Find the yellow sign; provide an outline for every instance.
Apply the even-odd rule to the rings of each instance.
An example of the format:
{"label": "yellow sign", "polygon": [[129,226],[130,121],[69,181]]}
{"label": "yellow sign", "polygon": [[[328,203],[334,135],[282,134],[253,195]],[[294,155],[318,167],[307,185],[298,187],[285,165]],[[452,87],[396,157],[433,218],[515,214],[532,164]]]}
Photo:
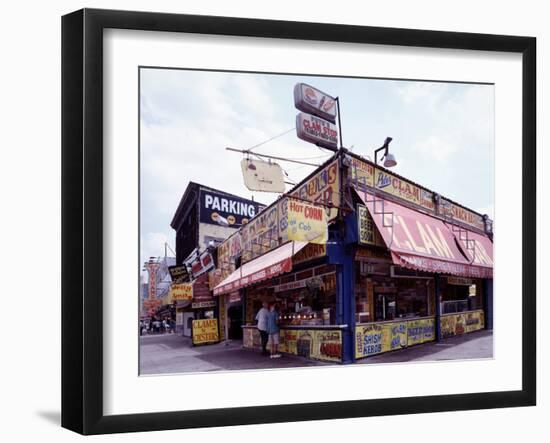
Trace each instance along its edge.
{"label": "yellow sign", "polygon": [[470,211],[447,200],[443,199],[439,209],[441,213],[456,220],[475,227],[481,230],[485,231],[485,224],[481,216]]}
{"label": "yellow sign", "polygon": [[319,360],[332,361],[342,361],[342,335],[340,330],[331,330],[327,331],[317,330],[313,334],[313,340],[311,352],[311,357]]}
{"label": "yellow sign", "polygon": [[203,344],[217,342],[219,341],[218,319],[201,319],[199,320],[192,320],[192,338],[193,344]]}
{"label": "yellow sign", "polygon": [[170,288],[170,298],[172,302],[175,301],[192,300],[193,296],[193,283],[181,283],[179,284],[172,284]]}
{"label": "yellow sign", "polygon": [[292,199],[288,199],[288,240],[303,241],[316,244],[326,244],[328,237],[328,227],[327,214],[323,207]]}
{"label": "yellow sign", "polygon": [[[331,204],[336,207],[340,206],[340,177],[338,160],[336,160],[324,168],[290,194],[301,198],[301,199],[312,202],[321,202],[327,204]],[[333,220],[337,217],[338,209],[325,207],[329,221]]]}
{"label": "yellow sign", "polygon": [[420,206],[421,200],[421,189],[411,183],[397,177],[382,170],[376,169],[375,174],[375,187],[383,191],[392,195],[416,204]]}
{"label": "yellow sign", "polygon": [[434,318],[426,318],[415,320],[401,321],[382,323],[374,323],[359,325],[356,326],[355,350],[356,358],[360,358],[391,351],[426,342],[435,340],[435,322]]}
{"label": "yellow sign", "polygon": [[431,318],[426,319],[422,319],[409,321],[407,323],[407,346],[423,343],[429,341],[433,341],[435,338],[435,320]]}
{"label": "yellow sign", "polygon": [[457,314],[446,314],[441,317],[441,333],[443,338],[471,332],[485,328],[484,327],[484,313],[481,311],[475,311]]}
{"label": "yellow sign", "polygon": [[280,332],[280,342],[279,351],[304,357],[327,361],[342,361],[342,334],[340,330],[304,330],[282,329]]}
{"label": "yellow sign", "polygon": [[358,241],[361,244],[365,244],[383,246],[384,244],[383,240],[380,234],[376,228],[374,221],[371,216],[367,208],[363,205],[357,205]]}
{"label": "yellow sign", "polygon": [[227,295],[226,294],[222,294],[220,295],[219,296],[219,307],[220,329],[220,339],[223,340],[226,338],[226,332],[225,328],[226,322],[226,299]]}
{"label": "yellow sign", "polygon": [[374,187],[374,166],[369,163],[360,160],[356,158],[352,158],[350,167],[349,168],[349,175],[353,184],[360,189],[363,190],[367,187]]}
{"label": "yellow sign", "polygon": [[385,328],[383,324],[368,324],[370,325],[356,326],[356,358],[359,358],[382,353],[382,346],[383,332]]}
{"label": "yellow sign", "polygon": [[326,244],[323,245],[310,243],[293,256],[292,261],[293,265],[297,265],[297,264],[313,260],[322,257],[326,257]]}
{"label": "yellow sign", "polygon": [[257,216],[241,228],[242,263],[245,263],[260,255],[265,253],[279,246],[278,219],[278,206],[274,205],[265,209]]}

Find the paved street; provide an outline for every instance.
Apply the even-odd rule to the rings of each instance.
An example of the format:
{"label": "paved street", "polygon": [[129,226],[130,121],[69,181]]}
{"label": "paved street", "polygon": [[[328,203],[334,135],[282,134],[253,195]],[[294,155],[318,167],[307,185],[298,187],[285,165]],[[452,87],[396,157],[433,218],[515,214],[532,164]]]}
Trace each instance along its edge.
{"label": "paved street", "polygon": [[[191,339],[174,334],[165,334],[161,335],[141,336],[140,343],[141,375],[231,370],[282,368],[329,365],[333,363],[310,360],[295,356],[284,354],[282,358],[272,359],[262,356],[257,350],[243,349],[240,341],[230,341],[218,344],[195,347],[191,346]],[[460,359],[492,358],[492,331],[485,330],[447,339],[440,343],[428,343],[388,353],[373,356],[357,362],[363,364]]]}

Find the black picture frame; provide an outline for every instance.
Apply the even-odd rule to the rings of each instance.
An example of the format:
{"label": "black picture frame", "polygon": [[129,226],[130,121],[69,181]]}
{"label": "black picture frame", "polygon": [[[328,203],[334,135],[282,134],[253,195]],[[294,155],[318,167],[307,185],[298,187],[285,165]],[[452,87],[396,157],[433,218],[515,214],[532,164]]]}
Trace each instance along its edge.
{"label": "black picture frame", "polygon": [[[62,426],[83,434],[95,434],[326,419],[526,406],[536,405],[536,75],[536,38],[526,37],[402,29],[205,16],[84,9],[62,17]],[[106,416],[103,412],[103,340],[102,336],[103,194],[103,112],[103,32],[106,28],[308,40],[433,48],[447,48],[518,53],[522,55],[522,129],[522,241],[522,390],[513,391],[332,402],[229,408]]]}

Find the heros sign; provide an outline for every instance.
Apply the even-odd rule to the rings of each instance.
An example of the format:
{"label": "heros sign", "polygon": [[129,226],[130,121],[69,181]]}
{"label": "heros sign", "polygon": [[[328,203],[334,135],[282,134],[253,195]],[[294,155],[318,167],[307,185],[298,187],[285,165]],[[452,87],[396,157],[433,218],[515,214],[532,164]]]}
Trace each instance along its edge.
{"label": "heros sign", "polygon": [[200,190],[200,222],[217,225],[220,216],[227,220],[229,226],[238,227],[246,223],[253,217],[259,213],[265,206],[253,201],[213,191]]}
{"label": "heros sign", "polygon": [[181,301],[192,300],[193,296],[193,283],[178,283],[176,284],[172,284],[170,288],[170,296],[171,302],[177,301]]}
{"label": "heros sign", "polygon": [[297,109],[304,112],[318,116],[333,123],[335,123],[337,112],[336,99],[321,91],[309,85],[302,83],[297,83],[294,88],[294,102]]}

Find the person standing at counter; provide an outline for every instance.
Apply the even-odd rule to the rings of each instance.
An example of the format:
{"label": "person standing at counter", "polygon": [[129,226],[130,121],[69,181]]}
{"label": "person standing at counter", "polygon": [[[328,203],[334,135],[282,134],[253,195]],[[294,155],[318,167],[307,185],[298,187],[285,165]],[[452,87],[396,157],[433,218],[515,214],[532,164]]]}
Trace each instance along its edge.
{"label": "person standing at counter", "polygon": [[262,307],[258,312],[256,316],[257,326],[261,337],[262,355],[270,355],[267,350],[267,346],[269,335],[267,331],[268,327],[268,319],[269,315],[268,304],[267,302],[263,302]]}
{"label": "person standing at counter", "polygon": [[278,358],[282,355],[278,353],[279,337],[279,328],[278,324],[279,320],[279,315],[275,308],[275,303],[271,303],[269,306],[269,311],[267,325],[267,331],[269,335],[268,339],[268,343],[270,346],[270,351],[271,353],[270,358]]}

